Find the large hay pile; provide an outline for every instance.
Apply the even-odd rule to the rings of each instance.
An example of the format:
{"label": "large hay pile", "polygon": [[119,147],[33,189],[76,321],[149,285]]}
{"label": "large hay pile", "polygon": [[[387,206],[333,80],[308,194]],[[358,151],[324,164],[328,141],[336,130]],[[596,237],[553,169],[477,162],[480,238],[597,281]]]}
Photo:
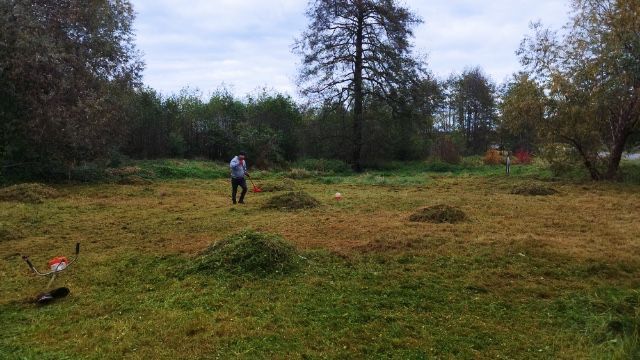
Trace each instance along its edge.
{"label": "large hay pile", "polygon": [[61,195],[53,188],[39,183],[25,183],[11,186],[0,189],[0,201],[10,201],[32,203],[41,203],[46,199],[55,198]]}
{"label": "large hay pile", "polygon": [[290,210],[305,209],[313,208],[319,206],[320,202],[307,193],[303,191],[299,191],[297,192],[290,192],[274,196],[268,200],[264,207],[268,209]]}
{"label": "large hay pile", "polygon": [[542,184],[534,183],[525,183],[518,186],[512,190],[511,194],[534,196],[544,196],[556,194],[559,192],[551,187],[546,186]]}
{"label": "large hay pile", "polygon": [[211,245],[196,261],[190,272],[209,274],[215,274],[221,271],[232,274],[239,275],[262,276],[279,273],[285,273],[295,268],[296,262],[298,256],[295,248],[277,235],[267,234],[248,230],[228,237]]}
{"label": "large hay pile", "polygon": [[410,221],[419,222],[446,223],[456,223],[461,222],[467,219],[466,214],[461,210],[457,208],[446,205],[434,205],[436,206],[427,207],[419,210],[408,218]]}

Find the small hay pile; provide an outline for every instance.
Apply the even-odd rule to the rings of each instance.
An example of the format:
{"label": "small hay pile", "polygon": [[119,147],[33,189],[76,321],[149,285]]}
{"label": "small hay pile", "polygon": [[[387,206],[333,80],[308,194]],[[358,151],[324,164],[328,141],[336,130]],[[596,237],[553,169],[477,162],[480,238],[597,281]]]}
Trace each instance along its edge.
{"label": "small hay pile", "polygon": [[457,208],[446,205],[434,205],[436,206],[427,207],[419,210],[410,216],[408,220],[415,222],[449,223],[456,223],[461,222],[467,219],[466,214],[461,210]]}
{"label": "small hay pile", "polygon": [[0,201],[9,201],[31,203],[42,203],[45,199],[49,199],[59,197],[60,195],[56,189],[39,183],[25,183],[11,186],[0,189]]}
{"label": "small hay pile", "polygon": [[558,193],[558,191],[550,187],[541,184],[535,183],[526,183],[518,186],[512,190],[512,194],[520,195],[537,196],[544,196],[553,195]]}
{"label": "small hay pile", "polygon": [[113,181],[118,184],[125,185],[147,185],[153,182],[148,178],[152,178],[156,175],[151,171],[147,170],[134,166],[127,166],[129,167],[114,168],[105,170],[105,174]]}
{"label": "small hay pile", "polygon": [[303,191],[299,191],[297,192],[290,192],[274,196],[268,200],[264,207],[264,208],[269,209],[275,209],[288,211],[289,210],[308,209],[316,207],[321,203],[317,200],[307,193]]}
{"label": "small hay pile", "polygon": [[251,230],[247,230],[228,237],[211,245],[196,261],[190,272],[203,274],[214,275],[220,271],[236,275],[265,276],[277,273],[281,274],[286,273],[294,269],[298,258],[296,249],[277,235],[256,232]]}
{"label": "small hay pile", "polygon": [[117,183],[123,185],[148,185],[152,183],[152,181],[137,175],[129,175],[118,180]]}
{"label": "small hay pile", "polygon": [[105,172],[108,176],[117,177],[124,177],[132,175],[138,175],[144,171],[140,168],[136,166],[126,166],[128,167],[112,168],[105,170]]}

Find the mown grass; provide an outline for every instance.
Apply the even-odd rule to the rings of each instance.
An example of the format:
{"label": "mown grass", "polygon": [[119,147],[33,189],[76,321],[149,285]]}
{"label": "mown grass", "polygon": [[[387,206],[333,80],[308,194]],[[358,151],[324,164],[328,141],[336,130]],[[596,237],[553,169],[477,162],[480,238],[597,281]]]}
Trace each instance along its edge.
{"label": "mown grass", "polygon": [[[514,187],[532,179],[546,179],[531,166],[506,178],[499,169],[467,173],[419,172],[417,163],[398,169],[379,169],[367,174],[336,176],[340,181],[325,183],[322,178],[295,179],[295,186],[320,200],[319,208],[287,212],[262,209],[271,194],[248,194],[246,206],[231,206],[227,179],[205,178],[166,179],[146,185],[99,184],[55,186],[61,196],[38,203],[0,202],[0,224],[4,229],[0,242],[0,322],[0,358],[110,359],[131,358],[461,358],[572,359],[581,358],[626,359],[640,356],[639,336],[640,235],[638,186],[629,184],[550,182],[560,193],[544,197],[524,197],[510,194]],[[259,278],[222,273],[194,273],[188,271],[211,244],[248,228],[280,235],[301,255],[295,272]],[[44,308],[28,302],[47,282],[31,275],[19,255],[27,253],[40,268],[53,255],[70,255],[77,240],[83,244],[80,260],[53,285],[70,287],[70,297]],[[464,210],[470,220],[457,224],[411,223],[407,217],[418,209],[436,204],[447,204]],[[284,173],[279,173],[256,177],[266,182],[279,181]],[[337,190],[344,195],[340,202],[332,198]],[[386,182],[368,176],[385,176]]]}

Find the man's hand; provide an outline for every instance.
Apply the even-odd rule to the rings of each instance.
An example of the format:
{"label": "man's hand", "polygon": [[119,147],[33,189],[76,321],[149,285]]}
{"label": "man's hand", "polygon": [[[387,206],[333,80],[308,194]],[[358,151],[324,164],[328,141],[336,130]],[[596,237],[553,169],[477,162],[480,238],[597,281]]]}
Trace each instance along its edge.
{"label": "man's hand", "polygon": [[248,172],[245,172],[245,176],[247,177],[251,177],[250,176]]}

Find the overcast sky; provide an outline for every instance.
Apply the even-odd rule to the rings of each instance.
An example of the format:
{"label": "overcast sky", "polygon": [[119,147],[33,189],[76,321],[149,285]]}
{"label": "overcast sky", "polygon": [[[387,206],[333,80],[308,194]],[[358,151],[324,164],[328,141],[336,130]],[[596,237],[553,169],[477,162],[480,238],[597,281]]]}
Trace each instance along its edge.
{"label": "overcast sky", "polygon": [[[186,87],[197,88],[206,96],[223,85],[241,98],[262,88],[284,92],[297,97],[294,81],[299,61],[298,57],[291,53],[292,44],[309,23],[304,14],[308,0],[132,0],[137,16],[135,24],[138,48],[142,51],[146,67],[144,74],[144,83],[168,95]],[[406,5],[423,19],[424,23],[415,29],[415,52],[428,55],[428,66],[438,78],[445,78],[453,72],[460,73],[467,67],[479,66],[496,82],[502,82],[520,67],[515,51],[532,21],[541,20],[546,25],[559,29],[567,20],[568,0],[405,0]]]}

